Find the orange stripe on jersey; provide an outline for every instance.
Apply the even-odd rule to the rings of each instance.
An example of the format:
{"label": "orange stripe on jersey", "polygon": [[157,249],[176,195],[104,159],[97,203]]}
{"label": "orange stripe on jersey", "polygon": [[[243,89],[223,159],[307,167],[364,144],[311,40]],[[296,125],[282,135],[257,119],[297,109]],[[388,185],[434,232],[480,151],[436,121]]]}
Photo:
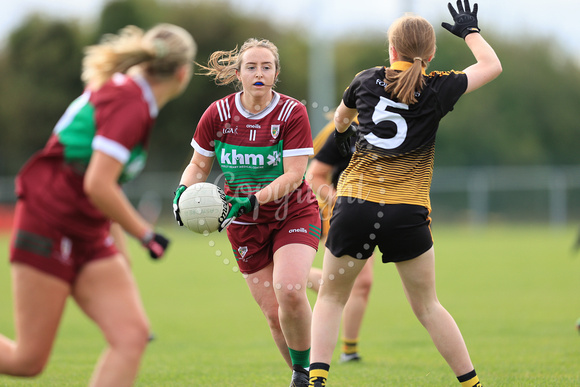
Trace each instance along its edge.
{"label": "orange stripe on jersey", "polygon": [[431,210],[429,194],[433,171],[435,145],[434,141],[425,146],[403,155],[393,156],[384,155],[358,147],[349,165],[340,178],[337,191],[338,196],[346,196],[377,203],[394,204],[409,204],[423,206]]}

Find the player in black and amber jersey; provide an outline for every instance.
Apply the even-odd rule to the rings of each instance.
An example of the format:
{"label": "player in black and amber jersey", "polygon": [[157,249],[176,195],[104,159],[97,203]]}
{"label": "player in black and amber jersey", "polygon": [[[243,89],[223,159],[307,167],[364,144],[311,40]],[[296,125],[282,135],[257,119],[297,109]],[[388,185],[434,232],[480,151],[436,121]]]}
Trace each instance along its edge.
{"label": "player in black and amber jersey", "polygon": [[[460,331],[452,317],[439,302],[436,296],[433,241],[430,230],[430,210],[429,193],[432,175],[436,134],[440,120],[450,111],[461,96],[486,84],[501,73],[501,64],[494,51],[480,35],[477,25],[477,3],[472,11],[468,1],[457,0],[457,11],[448,4],[455,25],[443,23],[444,28],[464,39],[477,62],[461,72],[433,72],[427,75],[424,70],[436,52],[434,28],[421,16],[407,15],[397,19],[389,29],[389,43],[390,67],[371,68],[358,74],[347,89],[335,114],[336,141],[339,148],[345,152],[353,118],[358,114],[357,148],[338,185],[338,198],[333,211],[323,264],[323,278],[313,315],[310,386],[325,386],[339,328],[341,315],[354,281],[377,245],[385,262],[395,262],[408,299],[416,316],[429,333],[435,345],[463,386],[481,386]],[[361,381],[360,386],[369,382]]]}

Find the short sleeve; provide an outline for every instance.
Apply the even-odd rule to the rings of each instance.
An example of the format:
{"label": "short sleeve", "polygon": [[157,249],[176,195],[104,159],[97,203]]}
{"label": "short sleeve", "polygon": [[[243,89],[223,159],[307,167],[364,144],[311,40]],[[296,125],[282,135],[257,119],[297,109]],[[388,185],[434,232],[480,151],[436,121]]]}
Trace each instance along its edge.
{"label": "short sleeve", "polygon": [[356,75],[351,83],[344,92],[342,99],[346,107],[352,109],[356,109],[356,94],[361,85],[361,77],[365,72],[370,70],[360,72]]}
{"label": "short sleeve", "polygon": [[448,112],[452,111],[454,106],[462,95],[464,94],[467,88],[467,76],[464,72],[451,71],[445,72],[432,72],[429,76],[434,78],[430,85],[430,86],[438,97],[438,103],[442,116],[446,115]]}
{"label": "short sleeve", "polygon": [[306,155],[314,155],[313,143],[310,124],[305,106],[302,103],[298,102],[288,120],[283,139],[283,157]]}
{"label": "short sleeve", "polygon": [[207,157],[211,157],[215,156],[215,136],[214,121],[215,101],[206,110],[199,121],[192,140],[191,145],[195,151]]}
{"label": "short sleeve", "polygon": [[152,122],[146,105],[140,100],[136,98],[118,98],[113,101],[98,107],[96,118],[97,129],[96,127],[95,139],[92,146],[94,150],[99,150],[118,160],[122,163],[126,163],[129,157],[130,150],[140,144],[146,145]]}

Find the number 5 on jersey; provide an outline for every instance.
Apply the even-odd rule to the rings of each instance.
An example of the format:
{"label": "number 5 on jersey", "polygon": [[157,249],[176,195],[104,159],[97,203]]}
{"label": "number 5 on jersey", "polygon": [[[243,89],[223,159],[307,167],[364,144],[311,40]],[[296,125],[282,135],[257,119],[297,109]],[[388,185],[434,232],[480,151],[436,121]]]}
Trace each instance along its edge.
{"label": "number 5 on jersey", "polygon": [[402,103],[398,103],[381,96],[379,101],[376,106],[372,118],[375,125],[379,125],[381,122],[388,121],[393,123],[397,129],[395,136],[391,138],[381,138],[372,133],[365,135],[365,139],[372,145],[385,149],[393,149],[399,147],[404,141],[407,135],[407,124],[404,118],[398,113],[386,110],[388,106],[400,109],[409,110],[409,105]]}

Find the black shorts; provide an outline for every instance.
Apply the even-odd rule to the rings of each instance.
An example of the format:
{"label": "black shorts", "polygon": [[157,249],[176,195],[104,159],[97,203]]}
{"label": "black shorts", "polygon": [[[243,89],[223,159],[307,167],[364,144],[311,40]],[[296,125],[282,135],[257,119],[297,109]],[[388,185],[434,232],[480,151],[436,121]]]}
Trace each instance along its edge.
{"label": "black shorts", "polygon": [[358,259],[369,259],[377,245],[382,254],[383,262],[398,262],[413,259],[430,249],[433,245],[433,240],[430,228],[430,219],[428,209],[422,206],[403,204],[382,204],[346,197],[339,197],[334,207],[327,239],[326,246],[332,254],[338,257],[345,255]]}

